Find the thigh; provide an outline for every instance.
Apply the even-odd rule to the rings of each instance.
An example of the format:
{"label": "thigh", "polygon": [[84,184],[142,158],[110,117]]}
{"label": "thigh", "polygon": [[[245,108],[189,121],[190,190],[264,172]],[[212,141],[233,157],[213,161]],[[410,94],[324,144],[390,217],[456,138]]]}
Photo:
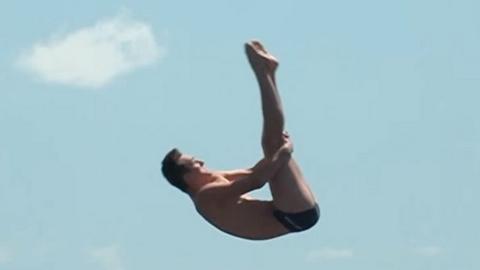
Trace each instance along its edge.
{"label": "thigh", "polygon": [[289,213],[293,213],[307,210],[315,206],[315,198],[310,188],[305,180],[298,164],[293,158],[285,166],[281,168],[273,178],[269,180],[269,185],[273,199],[274,206],[279,210]]}

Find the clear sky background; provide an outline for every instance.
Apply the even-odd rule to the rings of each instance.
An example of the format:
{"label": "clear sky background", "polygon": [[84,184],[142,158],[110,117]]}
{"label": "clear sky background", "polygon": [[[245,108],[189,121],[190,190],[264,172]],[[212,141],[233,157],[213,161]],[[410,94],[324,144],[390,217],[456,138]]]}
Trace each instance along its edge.
{"label": "clear sky background", "polygon": [[[479,270],[480,234],[479,202],[480,158],[480,2],[472,0],[400,1],[129,1],[31,1],[1,1],[0,8],[0,270],[34,270],[267,269],[334,269]],[[323,209],[320,224],[306,232],[260,242],[241,240],[218,231],[198,217],[188,197],[174,189],[161,176],[160,163],[166,151],[175,146],[206,161],[209,168],[227,169],[251,166],[261,157],[260,140],[261,114],[258,88],[243,52],[243,43],[251,38],[261,39],[280,60],[278,79],[289,130],[295,144],[295,154]],[[254,194],[268,199],[268,189]]]}

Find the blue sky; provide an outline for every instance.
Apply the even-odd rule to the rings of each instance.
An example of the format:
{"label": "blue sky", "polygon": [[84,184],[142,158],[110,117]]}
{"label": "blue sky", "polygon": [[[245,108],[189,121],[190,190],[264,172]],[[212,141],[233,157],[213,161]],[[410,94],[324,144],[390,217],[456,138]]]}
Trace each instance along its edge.
{"label": "blue sky", "polygon": [[[0,270],[27,269],[43,270],[224,269],[460,269],[478,269],[480,245],[478,199],[480,172],[480,73],[480,25],[478,1],[230,1],[18,1],[1,2],[0,14]],[[251,166],[261,157],[260,140],[261,113],[258,89],[243,53],[242,42],[259,37],[280,60],[278,79],[287,119],[287,127],[295,142],[295,154],[322,207],[321,223],[307,232],[261,242],[246,241],[223,234],[202,220],[187,197],[168,185],[161,175],[160,162],[165,152],[175,146],[204,159],[211,168],[227,169]],[[267,189],[255,193],[256,197],[269,198]]]}

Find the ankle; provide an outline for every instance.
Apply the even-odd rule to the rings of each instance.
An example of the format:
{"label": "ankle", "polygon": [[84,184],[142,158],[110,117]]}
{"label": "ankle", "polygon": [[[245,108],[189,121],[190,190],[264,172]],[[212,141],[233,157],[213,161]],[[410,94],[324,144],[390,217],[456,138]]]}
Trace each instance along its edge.
{"label": "ankle", "polygon": [[267,70],[255,70],[255,75],[259,81],[266,80],[273,81],[274,77],[274,74],[271,72]]}

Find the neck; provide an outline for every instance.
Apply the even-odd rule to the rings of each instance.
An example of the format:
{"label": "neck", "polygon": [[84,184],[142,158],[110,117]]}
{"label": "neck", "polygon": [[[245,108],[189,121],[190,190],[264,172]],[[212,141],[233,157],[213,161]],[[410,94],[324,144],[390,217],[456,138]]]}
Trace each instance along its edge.
{"label": "neck", "polygon": [[189,192],[190,196],[193,196],[206,185],[210,183],[215,181],[214,173],[210,172],[204,172],[197,174],[191,178],[194,178],[193,181],[189,181]]}

